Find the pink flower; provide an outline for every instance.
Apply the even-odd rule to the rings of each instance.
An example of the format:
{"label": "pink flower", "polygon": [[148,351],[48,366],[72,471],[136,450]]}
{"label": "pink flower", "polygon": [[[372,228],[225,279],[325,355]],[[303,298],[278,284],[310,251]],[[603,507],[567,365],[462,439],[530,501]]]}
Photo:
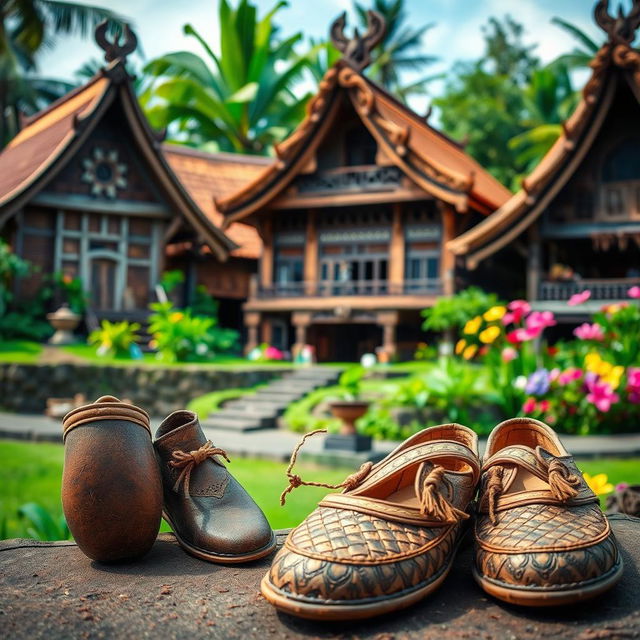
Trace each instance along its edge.
{"label": "pink flower", "polygon": [[627,293],[628,297],[632,298],[633,299],[640,299],[640,286],[634,286],[629,289]]}
{"label": "pink flower", "polygon": [[551,382],[555,381],[559,378],[561,371],[557,368],[553,368],[549,373],[549,378]]}
{"label": "pink flower", "polygon": [[591,377],[585,378],[586,388],[588,392],[586,397],[587,401],[595,405],[598,410],[604,413],[608,412],[613,404],[619,401],[619,397],[612,389],[609,384],[599,381],[598,376]]}
{"label": "pink flower", "polygon": [[615,490],[619,492],[628,489],[630,485],[629,484],[625,482],[620,482],[622,483],[618,483],[615,487]]}
{"label": "pink flower", "polygon": [[269,360],[280,360],[284,359],[284,355],[281,351],[276,348],[272,346],[267,346],[264,352],[264,356]]}
{"label": "pink flower", "polygon": [[558,377],[558,385],[565,386],[570,383],[581,378],[583,374],[582,370],[578,368],[570,368],[562,372]]}
{"label": "pink flower", "polygon": [[571,296],[567,303],[569,307],[570,306],[577,306],[582,304],[588,300],[591,296],[591,290],[585,290],[575,294]]}
{"label": "pink flower", "polygon": [[537,332],[536,336],[540,334],[545,328],[553,326],[557,324],[554,315],[551,311],[545,311],[541,312],[537,311],[533,311],[526,319],[526,328],[531,332]]}
{"label": "pink flower", "polygon": [[516,358],[517,358],[518,352],[512,347],[506,347],[502,350],[501,355],[502,361],[506,363],[510,362]]}
{"label": "pink flower", "polygon": [[589,340],[600,341],[604,339],[604,335],[602,327],[596,323],[591,324],[587,323],[584,323],[572,331],[576,337],[582,340]]}
{"label": "pink flower", "polygon": [[528,398],[524,403],[523,402],[522,411],[527,414],[533,413],[536,409],[536,400],[533,398]]}
{"label": "pink flower", "polygon": [[507,313],[503,317],[502,321],[505,326],[512,322],[517,323],[521,321],[523,317],[529,313],[531,308],[529,303],[524,300],[514,300],[508,304],[508,308],[511,313]]}
{"label": "pink flower", "polygon": [[512,344],[517,344],[531,340],[537,337],[540,333],[540,331],[533,331],[528,329],[522,328],[517,328],[506,335],[506,340]]}
{"label": "pink flower", "polygon": [[538,408],[541,412],[545,412],[549,410],[550,406],[550,402],[547,400],[543,400],[538,403]]}
{"label": "pink flower", "polygon": [[626,389],[629,394],[629,401],[634,404],[640,404],[640,367],[627,367],[627,385]]}

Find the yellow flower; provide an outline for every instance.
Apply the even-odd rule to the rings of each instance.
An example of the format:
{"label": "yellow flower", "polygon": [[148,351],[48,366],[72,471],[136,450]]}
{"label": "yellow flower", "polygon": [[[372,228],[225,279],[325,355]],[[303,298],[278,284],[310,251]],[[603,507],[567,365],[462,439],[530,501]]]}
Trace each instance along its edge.
{"label": "yellow flower", "polygon": [[617,389],[620,384],[621,379],[624,372],[624,367],[620,366],[615,366],[609,365],[610,369],[607,373],[599,375],[602,380],[610,385],[612,389]]}
{"label": "yellow flower", "polygon": [[505,315],[506,311],[506,307],[502,306],[494,306],[484,313],[483,317],[486,321],[490,322],[500,320]]}
{"label": "yellow flower", "polygon": [[455,346],[455,351],[456,355],[460,355],[462,353],[466,346],[466,340],[462,339],[459,339]]}
{"label": "yellow flower", "polygon": [[466,334],[473,334],[477,333],[482,323],[482,319],[481,316],[477,316],[469,321],[465,324],[463,331]]}
{"label": "yellow flower", "polygon": [[593,476],[587,473],[583,473],[583,476],[590,489],[597,495],[603,495],[611,492],[615,489],[612,484],[608,482],[608,476],[603,473],[597,474]]}
{"label": "yellow flower", "polygon": [[491,344],[498,338],[501,333],[500,327],[494,325],[487,328],[479,334],[480,341],[486,344]]}
{"label": "yellow flower", "polygon": [[149,341],[148,346],[152,349],[158,348],[157,347],[158,345],[157,340],[153,339]]}
{"label": "yellow flower", "polygon": [[169,319],[172,323],[174,323],[178,322],[183,319],[184,315],[182,312],[177,311],[170,314]]}
{"label": "yellow flower", "polygon": [[469,360],[475,355],[478,349],[477,345],[473,344],[471,344],[464,349],[463,355],[464,359]]}

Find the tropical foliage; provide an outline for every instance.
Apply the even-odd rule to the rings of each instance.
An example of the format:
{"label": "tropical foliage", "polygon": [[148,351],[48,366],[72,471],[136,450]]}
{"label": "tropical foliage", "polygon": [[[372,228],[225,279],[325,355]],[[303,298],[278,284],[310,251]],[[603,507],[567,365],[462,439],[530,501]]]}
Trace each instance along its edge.
{"label": "tropical foliage", "polygon": [[93,331],[88,338],[88,343],[97,346],[97,351],[99,355],[123,356],[131,356],[133,348],[137,347],[137,333],[141,327],[139,323],[131,323],[126,321],[116,322],[111,322],[107,320],[103,320],[100,328]]}
{"label": "tropical foliage", "polygon": [[[198,41],[203,50],[204,58],[185,51],[170,53],[150,62],[144,71],[157,79],[152,89],[153,105],[146,109],[152,125],[160,128],[169,127],[171,139],[195,146],[230,151],[263,154],[275,143],[281,140],[302,119],[307,96],[296,95],[293,89],[308,64],[308,59],[295,55],[295,47],[303,40],[301,31],[281,39],[273,18],[286,3],[280,1],[262,17],[258,17],[257,7],[248,0],[240,0],[235,9],[226,0],[219,0],[219,33],[202,35],[190,24],[184,25],[184,33]],[[210,42],[220,41],[220,55],[214,53]]]}
{"label": "tropical foliage", "polygon": [[105,19],[110,21],[112,28],[121,26],[121,19],[110,10],[75,2],[65,2],[57,0],[8,0],[0,4],[0,150],[19,131],[20,115],[34,113],[53,100],[70,90],[71,84],[62,81],[39,76],[37,72],[37,60],[40,53],[53,45],[59,36],[72,35],[86,36],[96,24]]}

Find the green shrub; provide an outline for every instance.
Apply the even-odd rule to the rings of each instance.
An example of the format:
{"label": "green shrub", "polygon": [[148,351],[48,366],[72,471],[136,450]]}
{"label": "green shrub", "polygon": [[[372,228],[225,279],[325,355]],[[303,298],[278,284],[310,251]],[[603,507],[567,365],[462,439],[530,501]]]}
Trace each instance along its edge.
{"label": "green shrub", "polygon": [[446,331],[461,327],[469,320],[485,311],[499,302],[496,294],[488,293],[477,287],[470,287],[452,296],[439,297],[435,305],[422,311],[421,314],[424,319],[422,327],[425,331]]}
{"label": "green shrub", "polygon": [[29,537],[37,540],[46,541],[66,540],[71,538],[67,524],[63,515],[58,518],[54,518],[44,507],[34,502],[29,502],[19,507],[18,514],[25,524],[26,533]]}
{"label": "green shrub", "polygon": [[140,330],[141,326],[137,323],[130,323],[126,321],[118,322],[113,323],[107,320],[103,320],[101,324],[101,328],[94,331],[88,336],[88,343],[97,346],[99,355],[126,356],[130,355],[132,345],[137,344],[136,339],[136,333]]}

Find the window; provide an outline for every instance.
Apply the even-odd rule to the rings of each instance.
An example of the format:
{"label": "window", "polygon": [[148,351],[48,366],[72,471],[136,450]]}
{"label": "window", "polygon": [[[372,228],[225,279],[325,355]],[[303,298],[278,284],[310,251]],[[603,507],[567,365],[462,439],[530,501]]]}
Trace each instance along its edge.
{"label": "window", "polygon": [[603,166],[602,177],[603,182],[610,182],[640,180],[640,138],[633,138],[624,141],[615,148],[606,158]]}
{"label": "window", "polygon": [[369,132],[363,125],[359,124],[346,132],[344,141],[345,145],[345,162],[347,166],[372,165],[376,163],[377,144],[375,140]]}

